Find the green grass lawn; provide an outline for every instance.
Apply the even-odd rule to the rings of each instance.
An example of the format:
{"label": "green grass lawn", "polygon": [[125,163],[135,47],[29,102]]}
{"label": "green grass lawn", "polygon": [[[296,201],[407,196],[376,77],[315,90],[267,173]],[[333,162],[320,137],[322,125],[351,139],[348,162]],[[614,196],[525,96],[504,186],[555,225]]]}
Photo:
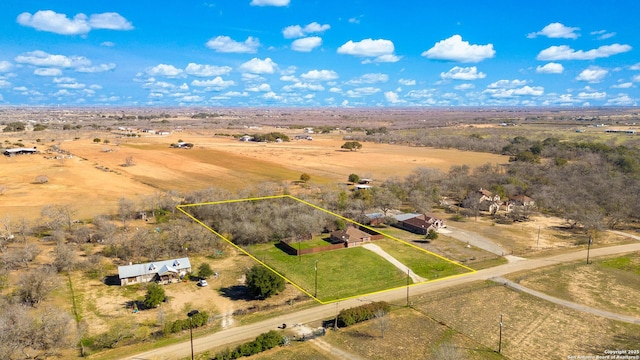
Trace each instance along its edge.
{"label": "green grass lawn", "polygon": [[[406,285],[407,279],[406,274],[378,255],[364,248],[358,247],[298,256],[286,254],[272,244],[262,244],[249,247],[247,251],[310,294],[315,296],[315,266],[317,261],[318,270],[317,291],[317,298],[322,301],[330,301],[400,287]],[[430,280],[469,272],[469,270],[449,261],[440,258],[422,250],[391,239],[384,239],[373,242],[398,260],[411,268],[414,273]]]}
{"label": "green grass lawn", "polygon": [[299,256],[289,255],[277,248],[272,244],[253,245],[247,250],[252,254],[313,296],[315,292],[315,265],[317,260],[318,287],[317,298],[323,301],[331,301],[398,287],[406,285],[406,275],[394,266],[376,254],[363,248],[355,248],[343,249]]}
{"label": "green grass lawn", "polygon": [[385,251],[405,265],[409,267],[414,273],[429,280],[465,273],[471,271],[461,266],[431,254],[421,249],[390,239],[384,239],[373,242]]}
{"label": "green grass lawn", "polygon": [[329,241],[330,235],[325,233],[325,234],[316,235],[312,239],[298,242],[299,241],[293,241],[289,243],[290,246],[296,249],[302,250],[303,249],[317,247],[321,247],[331,245]]}

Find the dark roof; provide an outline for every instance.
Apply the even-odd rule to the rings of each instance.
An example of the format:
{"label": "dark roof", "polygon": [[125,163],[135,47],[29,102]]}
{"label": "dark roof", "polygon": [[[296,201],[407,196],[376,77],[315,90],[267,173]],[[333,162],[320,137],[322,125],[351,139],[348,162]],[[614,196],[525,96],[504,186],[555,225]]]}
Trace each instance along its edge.
{"label": "dark roof", "polygon": [[350,226],[343,230],[338,230],[331,233],[331,236],[337,238],[348,241],[351,240],[358,240],[364,238],[371,237],[371,235],[354,227]]}

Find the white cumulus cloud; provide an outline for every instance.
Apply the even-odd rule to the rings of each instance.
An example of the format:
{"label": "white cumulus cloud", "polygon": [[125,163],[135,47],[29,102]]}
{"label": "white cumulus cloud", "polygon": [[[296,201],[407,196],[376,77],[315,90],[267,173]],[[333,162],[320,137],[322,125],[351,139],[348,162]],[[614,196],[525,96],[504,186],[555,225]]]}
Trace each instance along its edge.
{"label": "white cumulus cloud", "polygon": [[290,0],[252,0],[250,4],[252,6],[275,6],[277,7],[288,6],[290,2]]}
{"label": "white cumulus cloud", "polygon": [[551,62],[541,66],[537,66],[536,71],[537,73],[546,74],[559,74],[563,73],[564,69],[563,65],[558,63]]}
{"label": "white cumulus cloud", "polygon": [[184,70],[174,67],[176,66],[165,64],[160,64],[156,66],[148,69],[147,68],[146,73],[151,76],[157,76],[176,77],[182,74]]}
{"label": "white cumulus cloud", "polygon": [[62,75],[62,70],[58,68],[38,68],[34,70],[34,74],[40,76],[58,76]]}
{"label": "white cumulus cloud", "polygon": [[576,80],[581,81],[586,81],[590,83],[596,83],[600,82],[605,78],[608,73],[608,70],[595,66],[591,66],[580,73],[576,78]]}
{"label": "white cumulus cloud", "polygon": [[28,52],[17,56],[14,60],[19,63],[43,67],[77,68],[87,66],[91,66],[91,61],[85,57],[79,56],[72,56],[68,57],[63,55],[53,55],[40,50],[37,50],[32,52]]}
{"label": "white cumulus cloud", "polygon": [[228,36],[217,36],[217,37],[210,39],[206,44],[207,47],[221,53],[256,53],[260,45],[259,40],[250,36],[243,42],[238,42],[232,39]]}
{"label": "white cumulus cloud", "polygon": [[218,76],[213,79],[207,80],[196,80],[192,81],[191,85],[198,87],[206,87],[211,88],[216,90],[220,90],[225,89],[236,84],[231,80],[224,81],[221,77]]}
{"label": "white cumulus cloud", "polygon": [[535,87],[525,86],[520,88],[509,88],[511,89],[503,88],[489,88],[482,93],[488,94],[494,98],[511,98],[523,96],[542,96],[544,93],[544,87]]}
{"label": "white cumulus cloud", "polygon": [[74,16],[73,19],[68,18],[66,14],[62,14],[49,10],[42,10],[33,14],[26,12],[21,13],[17,18],[17,22],[22,26],[31,27],[37,30],[55,33],[63,35],[80,35],[89,33],[92,29],[125,30],[131,30],[134,28],[132,24],[118,13],[113,12],[98,14],[94,14],[88,17],[87,15],[81,13]]}
{"label": "white cumulus cloud", "polygon": [[402,78],[398,80],[398,84],[399,83],[402,85],[408,86],[412,86],[416,85],[416,80],[412,79],[406,79]]}
{"label": "white cumulus cloud", "polygon": [[116,68],[116,64],[112,63],[108,63],[110,64],[103,64],[91,66],[83,66],[76,69],[76,71],[84,73],[98,73],[103,72],[110,71]]}
{"label": "white cumulus cloud", "polygon": [[490,84],[487,88],[514,88],[516,87],[525,85],[528,81],[515,79],[516,80],[499,80]]}
{"label": "white cumulus cloud", "polygon": [[13,67],[13,65],[8,61],[0,61],[0,73],[2,73],[10,71]]}
{"label": "white cumulus cloud", "polygon": [[582,100],[600,100],[606,98],[607,94],[606,92],[580,92],[576,97]]}
{"label": "white cumulus cloud", "polygon": [[451,69],[445,73],[444,72],[440,74],[442,79],[465,80],[467,81],[481,79],[486,77],[486,73],[479,72],[475,66],[471,67],[460,67],[456,66]]}
{"label": "white cumulus cloud", "polygon": [[399,99],[399,95],[396,93],[392,91],[388,91],[384,93],[384,95],[387,101],[393,104],[403,103],[406,102],[406,101]]}
{"label": "white cumulus cloud", "polygon": [[219,66],[207,65],[203,64],[189,63],[185,69],[185,72],[189,75],[200,77],[209,77],[229,74],[231,72],[232,68],[228,66]]}
{"label": "white cumulus cloud", "polygon": [[302,78],[309,81],[328,81],[337,79],[338,75],[335,71],[331,70],[312,70],[308,72],[301,75],[301,79]]}
{"label": "white cumulus cloud", "polygon": [[610,45],[604,45],[600,47],[586,51],[580,50],[575,50],[566,45],[552,46],[541,51],[535,59],[543,61],[562,60],[593,60],[599,58],[605,58],[614,55],[630,51],[633,48],[629,45],[614,44]]}
{"label": "white cumulus cloud", "polygon": [[271,58],[267,58],[263,60],[256,58],[254,58],[242,64],[239,68],[243,71],[252,74],[271,74],[275,72],[277,65]]}
{"label": "white cumulus cloud", "polygon": [[631,82],[623,82],[625,83],[621,83],[613,85],[610,87],[615,88],[624,89],[633,87],[633,83]]}
{"label": "white cumulus cloud", "polygon": [[291,46],[292,50],[302,52],[311,52],[315,48],[322,44],[322,38],[315,36],[313,37],[309,37],[297,39],[293,41]]}
{"label": "white cumulus cloud", "polygon": [[254,92],[271,92],[271,87],[268,83],[264,83],[262,84],[261,84],[253,86],[246,88],[247,91]]}
{"label": "white cumulus cloud", "polygon": [[348,81],[347,84],[352,85],[366,84],[381,83],[387,82],[389,78],[387,74],[377,73],[369,73],[363,75],[359,78]]}
{"label": "white cumulus cloud", "polygon": [[608,32],[605,30],[600,30],[598,31],[593,31],[589,34],[596,36],[598,40],[605,40],[615,36],[617,34],[614,32]]}
{"label": "white cumulus cloud", "polygon": [[422,55],[430,59],[465,62],[479,62],[486,59],[494,57],[495,51],[493,48],[493,44],[481,45],[472,45],[467,41],[463,41],[461,35],[454,35],[449,38],[438,42],[430,49],[422,53]]}
{"label": "white cumulus cloud", "polygon": [[299,25],[292,25],[287,27],[282,30],[283,36],[288,39],[293,38],[303,37],[309,34],[318,33],[322,33],[327,30],[330,29],[330,25],[326,24],[320,24],[316,22],[313,22],[303,27]]}
{"label": "white cumulus cloud", "polygon": [[399,58],[393,54],[395,49],[392,41],[383,39],[378,39],[374,40],[370,38],[357,42],[350,40],[338,48],[337,53],[363,57],[373,57],[382,62],[395,62],[399,60]]}
{"label": "white cumulus cloud", "polygon": [[134,28],[130,22],[125,18],[119,14],[114,12],[107,12],[109,13],[96,14],[89,16],[89,24],[92,29],[122,30],[131,30]]}
{"label": "white cumulus cloud", "polygon": [[381,89],[373,87],[363,87],[361,88],[356,88],[352,90],[348,90],[345,94],[346,96],[351,97],[359,97],[368,96],[372,95],[381,91]]}
{"label": "white cumulus cloud", "polygon": [[462,91],[467,90],[469,90],[475,88],[475,85],[471,83],[464,83],[456,86],[454,86],[454,89]]}
{"label": "white cumulus cloud", "polygon": [[538,36],[545,36],[551,38],[560,38],[577,39],[579,35],[575,32],[581,29],[577,27],[567,27],[561,23],[555,22],[556,23],[551,23],[543,28],[541,31],[530,33],[526,36],[529,38],[534,38]]}

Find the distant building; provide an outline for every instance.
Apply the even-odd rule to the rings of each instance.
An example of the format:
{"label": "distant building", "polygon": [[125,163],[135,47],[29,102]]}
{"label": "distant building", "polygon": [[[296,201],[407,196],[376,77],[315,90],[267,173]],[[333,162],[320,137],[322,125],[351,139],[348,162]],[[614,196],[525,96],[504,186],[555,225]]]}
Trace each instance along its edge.
{"label": "distant building", "polygon": [[3,153],[6,156],[13,156],[27,154],[33,154],[37,153],[37,151],[36,147],[32,147],[34,148],[19,148],[5,149]]}

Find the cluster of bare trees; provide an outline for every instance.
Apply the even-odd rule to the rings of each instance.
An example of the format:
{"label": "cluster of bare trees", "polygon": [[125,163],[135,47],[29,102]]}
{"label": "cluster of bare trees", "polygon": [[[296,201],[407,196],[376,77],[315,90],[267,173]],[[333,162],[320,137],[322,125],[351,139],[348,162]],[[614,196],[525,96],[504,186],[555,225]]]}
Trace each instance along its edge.
{"label": "cluster of bare trees", "polygon": [[73,343],[73,338],[70,331],[71,317],[64,312],[52,307],[47,307],[37,312],[33,311],[25,305],[12,303],[6,303],[0,300],[0,306],[4,309],[0,314],[0,358],[4,359],[23,358],[31,359],[42,358],[49,358],[59,353],[60,350]]}
{"label": "cluster of bare trees", "polygon": [[[485,165],[474,169],[464,166],[454,166],[444,175],[432,170],[418,170],[411,176],[405,179],[389,179],[383,185],[402,201],[418,210],[429,207],[420,205],[434,203],[440,195],[446,195],[461,204],[468,194],[481,188],[489,189],[503,198],[521,194],[527,195],[535,199],[538,208],[562,217],[572,226],[583,226],[588,229],[613,228],[627,222],[638,220],[640,212],[640,140],[628,137],[622,146],[614,138],[604,141],[586,135],[578,141],[548,137],[534,138],[522,131],[511,128],[507,131],[500,129],[470,129],[466,130],[428,129],[363,136],[361,140],[396,143],[405,143],[417,146],[427,146],[499,153],[511,155],[511,163],[506,166]],[[384,206],[377,204],[378,208],[384,211]]]}
{"label": "cluster of bare trees", "polygon": [[278,199],[231,202],[212,205],[203,205],[189,209],[196,217],[211,225],[215,230],[239,245],[245,245],[287,239],[297,239],[314,233],[318,233],[333,225],[334,221],[329,215],[304,204],[288,198],[280,198]]}

